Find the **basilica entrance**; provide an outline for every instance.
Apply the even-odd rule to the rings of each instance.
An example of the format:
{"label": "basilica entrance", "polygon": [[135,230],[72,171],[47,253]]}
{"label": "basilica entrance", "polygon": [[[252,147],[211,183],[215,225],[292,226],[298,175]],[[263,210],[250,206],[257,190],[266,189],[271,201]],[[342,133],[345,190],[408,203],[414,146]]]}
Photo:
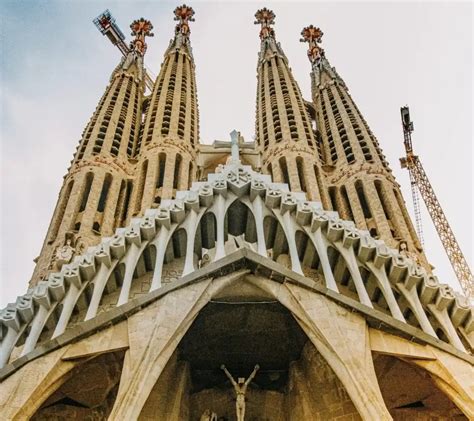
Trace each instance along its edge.
{"label": "basilica entrance", "polygon": [[181,342],[150,395],[139,418],[150,421],[159,409],[179,419],[200,420],[204,413],[218,420],[236,421],[236,394],[231,382],[221,368],[223,364],[236,381],[240,378],[247,379],[258,363],[259,369],[247,388],[245,396],[245,420],[304,420],[313,415],[323,419],[331,419],[343,414],[352,415],[358,419],[358,414],[344,388],[331,369],[316,350],[290,312],[276,301],[252,301],[238,302],[230,300],[212,301],[202,310]]}

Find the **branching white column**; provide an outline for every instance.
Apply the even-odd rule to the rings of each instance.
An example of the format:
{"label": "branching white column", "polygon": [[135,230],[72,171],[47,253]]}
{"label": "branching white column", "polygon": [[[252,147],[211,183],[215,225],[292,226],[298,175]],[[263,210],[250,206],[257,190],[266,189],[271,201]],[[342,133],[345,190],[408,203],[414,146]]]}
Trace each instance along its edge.
{"label": "branching white column", "polygon": [[222,195],[218,194],[215,200],[213,208],[215,213],[216,221],[216,229],[217,233],[216,246],[216,250],[214,258],[214,261],[216,261],[224,257],[225,257],[224,236],[224,226],[226,207],[226,203],[225,199]]}
{"label": "branching white column", "polygon": [[362,280],[355,255],[353,248],[345,249],[340,242],[339,242],[334,244],[334,245],[340,253],[344,259],[346,263],[348,269],[354,282],[360,302],[365,305],[369,307],[374,308],[365,288],[365,286]]}
{"label": "branching white column", "polygon": [[133,279],[133,275],[136,265],[141,254],[148,243],[144,242],[140,245],[133,243],[131,244],[123,260],[125,264],[125,273],[123,283],[121,289],[119,298],[117,304],[119,306],[128,302],[131,285]]}
{"label": "branching white column", "polygon": [[194,244],[196,233],[197,228],[200,220],[205,211],[204,207],[198,214],[194,209],[191,209],[184,225],[187,234],[186,253],[185,262],[182,275],[183,276],[193,272],[195,270],[194,263]]}
{"label": "branching white column", "polygon": [[305,231],[308,235],[310,239],[315,247],[321,263],[320,263],[323,271],[324,277],[326,283],[326,287],[336,292],[339,292],[330,264],[327,252],[328,246],[327,242],[324,238],[319,227],[314,233],[309,227],[304,227]]}
{"label": "branching white column", "polygon": [[404,317],[399,307],[394,295],[384,267],[378,268],[371,262],[366,263],[367,266],[373,274],[376,280],[379,287],[382,292],[391,313],[394,318],[403,322],[406,322]]}
{"label": "branching white column", "polygon": [[52,339],[62,334],[66,329],[68,323],[72,314],[74,307],[80,295],[81,295],[88,284],[85,282],[82,288],[78,288],[75,284],[71,284],[63,302],[63,308],[61,312],[60,316],[55,329],[52,336]]}
{"label": "branching white column", "polygon": [[31,324],[31,329],[29,334],[25,342],[21,355],[22,356],[26,354],[34,349],[42,331],[47,320],[56,307],[57,303],[51,303],[49,308],[43,305],[39,305],[38,309],[33,320]]}
{"label": "branching white column", "polygon": [[264,226],[264,211],[265,209],[264,202],[260,195],[257,195],[251,203],[251,209],[255,220],[257,239],[257,250],[260,255],[267,257],[267,253],[265,241]]}
{"label": "branching white column", "polygon": [[161,281],[163,264],[167,246],[170,239],[177,225],[168,228],[164,224],[160,229],[159,233],[151,243],[156,246],[156,252],[155,267],[151,284],[150,291],[153,291],[161,287]]}
{"label": "branching white column", "polygon": [[94,282],[94,288],[92,297],[84,320],[88,320],[96,316],[97,312],[105,287],[110,276],[117,265],[118,261],[114,261],[109,267],[104,263],[102,263],[98,272],[95,277]]}
{"label": "branching white column", "polygon": [[424,310],[418,295],[416,283],[407,284],[399,283],[397,285],[401,295],[405,298],[414,314],[423,331],[428,334],[436,338],[438,338]]}

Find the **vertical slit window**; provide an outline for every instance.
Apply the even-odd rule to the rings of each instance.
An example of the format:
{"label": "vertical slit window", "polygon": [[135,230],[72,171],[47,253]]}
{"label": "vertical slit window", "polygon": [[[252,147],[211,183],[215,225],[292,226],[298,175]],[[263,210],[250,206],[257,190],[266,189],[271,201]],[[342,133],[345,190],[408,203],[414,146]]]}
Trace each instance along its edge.
{"label": "vertical slit window", "polygon": [[305,176],[303,158],[301,157],[296,157],[296,162],[298,174],[300,185],[301,191],[305,192],[307,191],[306,186]]}
{"label": "vertical slit window", "polygon": [[165,172],[166,158],[166,154],[164,153],[160,153],[159,156],[159,165],[157,183],[156,187],[159,188],[163,187],[164,181]]}
{"label": "vertical slit window", "polygon": [[342,199],[344,204],[344,217],[351,220],[354,220],[354,218],[350,203],[350,202],[347,191],[345,186],[342,186],[340,190]]}
{"label": "vertical slit window", "polygon": [[124,203],[126,188],[126,184],[125,180],[122,180],[121,183],[119,193],[116,204],[114,215],[114,230],[119,226],[121,221],[120,220],[122,213],[122,208],[124,207]]}
{"label": "vertical slit window", "polygon": [[279,163],[283,179],[283,182],[289,185],[290,185],[290,181],[289,176],[286,159],[287,158],[283,157],[279,159]]}
{"label": "vertical slit window", "polygon": [[137,213],[140,211],[142,203],[145,184],[146,180],[148,165],[148,160],[147,160],[143,163],[137,193],[136,205],[135,208],[135,212]]}
{"label": "vertical slit window", "polygon": [[372,218],[371,210],[367,201],[364,189],[362,182],[359,179],[355,184],[355,186],[359,200],[365,218],[368,219]]}
{"label": "vertical slit window", "polygon": [[56,239],[62,220],[64,216],[67,205],[69,201],[70,196],[74,183],[72,179],[68,184],[64,194],[61,199],[61,200],[58,206],[58,212],[55,218],[53,228],[50,236],[49,243],[52,243]]}
{"label": "vertical slit window", "polygon": [[193,178],[193,166],[192,162],[189,163],[188,174],[188,189],[190,189],[192,184]]}
{"label": "vertical slit window", "polygon": [[125,198],[124,204],[122,208],[122,211],[118,226],[125,226],[126,221],[128,216],[128,210],[130,202],[131,195],[133,190],[133,182],[130,180],[128,180],[127,183]]}
{"label": "vertical slit window", "polygon": [[104,212],[105,207],[106,205],[108,194],[112,180],[112,176],[108,173],[105,177],[103,185],[98,204],[97,211],[100,212]]}
{"label": "vertical slit window", "polygon": [[173,181],[173,189],[177,189],[178,187],[180,174],[181,166],[182,159],[180,154],[177,154],[175,160],[174,172]]}
{"label": "vertical slit window", "polygon": [[382,184],[380,180],[375,180],[374,184],[378,195],[378,197],[385,215],[386,219],[389,220],[391,219],[390,215],[390,211],[388,210],[387,205],[385,199],[385,193],[384,195]]}
{"label": "vertical slit window", "polygon": [[331,186],[330,188],[329,186],[329,194],[331,202],[332,208],[334,211],[338,211],[337,202],[336,192],[336,188],[335,186]]}
{"label": "vertical slit window", "polygon": [[86,207],[91,189],[92,184],[94,176],[93,173],[87,173],[81,201],[79,212],[83,212],[86,208]]}

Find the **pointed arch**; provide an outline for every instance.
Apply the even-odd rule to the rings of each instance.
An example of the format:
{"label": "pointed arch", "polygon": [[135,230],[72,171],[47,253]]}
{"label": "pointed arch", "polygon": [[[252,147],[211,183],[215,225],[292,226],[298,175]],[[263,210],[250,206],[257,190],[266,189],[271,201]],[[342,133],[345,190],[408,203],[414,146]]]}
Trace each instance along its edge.
{"label": "pointed arch", "polygon": [[332,246],[328,246],[327,251],[329,261],[332,272],[340,293],[353,299],[359,302],[359,298],[347,264],[343,256],[336,248]]}
{"label": "pointed arch", "polygon": [[257,233],[255,219],[252,212],[244,203],[239,200],[235,200],[229,207],[226,213],[224,222],[225,232],[225,238],[227,238],[227,233],[236,236],[244,235],[245,242],[253,243],[257,243]]}
{"label": "pointed arch", "polygon": [[[298,230],[295,235],[295,241],[298,253],[299,260],[300,260],[304,275],[310,278],[314,279],[318,281],[322,281],[324,279],[319,277],[323,275],[320,258],[313,243],[309,237],[304,231]],[[315,279],[316,276],[319,279]]]}
{"label": "pointed arch", "polygon": [[199,257],[197,258],[202,258],[202,249],[204,248],[209,250],[214,248],[217,238],[217,221],[215,215],[211,212],[206,212],[201,218],[196,232],[194,244],[194,253]]}
{"label": "pointed arch", "polygon": [[265,245],[266,243],[267,250],[271,250],[269,255],[275,262],[282,255],[288,256],[289,250],[288,241],[285,233],[282,226],[275,216],[271,215],[267,215],[264,219],[263,226],[264,224]]}

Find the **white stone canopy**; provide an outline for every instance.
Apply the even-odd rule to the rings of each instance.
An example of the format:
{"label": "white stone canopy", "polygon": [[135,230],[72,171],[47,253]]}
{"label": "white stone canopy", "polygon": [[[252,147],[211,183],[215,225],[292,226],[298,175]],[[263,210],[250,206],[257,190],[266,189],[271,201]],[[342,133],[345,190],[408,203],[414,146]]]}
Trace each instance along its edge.
{"label": "white stone canopy", "polygon": [[340,219],[337,212],[323,210],[320,203],[307,201],[304,193],[291,193],[286,184],[274,184],[269,176],[257,173],[235,160],[218,168],[218,173],[209,175],[207,182],[194,182],[190,191],[179,191],[176,199],[162,202],[160,208],[147,210],[143,217],[133,219],[128,227],[117,229],[115,234],[66,265],[0,311],[0,368],[20,357],[34,352],[37,347],[66,333],[68,328],[97,317],[111,308],[125,304],[137,294],[132,291],[137,279],[149,274],[138,293],[147,294],[164,287],[164,270],[172,266],[175,273],[174,279],[202,270],[207,263],[219,261],[239,248],[249,248],[263,257],[271,259],[313,282],[358,302],[370,309],[382,312],[401,322],[409,324],[463,352],[473,346],[474,324],[474,311],[468,299],[441,283],[413,260],[370,236],[368,232],[356,229],[353,222]]}

